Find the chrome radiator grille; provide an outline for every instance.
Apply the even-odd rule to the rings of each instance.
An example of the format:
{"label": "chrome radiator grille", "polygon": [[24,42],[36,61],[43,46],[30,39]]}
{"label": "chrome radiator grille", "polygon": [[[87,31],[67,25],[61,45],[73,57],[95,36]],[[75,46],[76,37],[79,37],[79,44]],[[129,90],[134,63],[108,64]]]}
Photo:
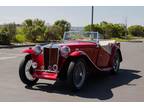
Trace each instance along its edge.
{"label": "chrome radiator grille", "polygon": [[59,57],[59,52],[58,48],[44,48],[44,69],[47,70],[48,70],[48,67],[51,66],[55,65],[56,64],[57,66]]}

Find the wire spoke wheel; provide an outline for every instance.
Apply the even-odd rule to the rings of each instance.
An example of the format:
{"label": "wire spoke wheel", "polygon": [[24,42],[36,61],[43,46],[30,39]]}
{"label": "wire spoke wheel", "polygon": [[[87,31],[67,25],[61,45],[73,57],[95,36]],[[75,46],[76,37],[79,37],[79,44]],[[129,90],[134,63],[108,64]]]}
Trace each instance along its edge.
{"label": "wire spoke wheel", "polygon": [[19,68],[19,76],[22,82],[27,85],[30,86],[32,86],[36,84],[36,83],[39,79],[35,77],[32,76],[34,75],[32,75],[34,71],[34,69],[32,67],[32,62],[31,55],[27,55],[21,62]]}
{"label": "wire spoke wheel", "polygon": [[86,71],[84,63],[80,61],[80,62],[77,63],[74,69],[73,77],[74,85],[78,88],[80,88],[83,84],[85,79],[86,73]]}
{"label": "wire spoke wheel", "polygon": [[76,61],[76,59],[70,62],[69,65],[67,73],[67,79],[68,83],[72,90],[76,91],[81,89],[85,83],[85,82],[87,78],[87,72],[86,63],[84,59],[80,58],[78,59]]}
{"label": "wire spoke wheel", "polygon": [[25,70],[25,74],[28,80],[35,81],[33,80],[37,79],[32,76],[33,71],[32,64],[32,60],[30,60],[26,63]]}

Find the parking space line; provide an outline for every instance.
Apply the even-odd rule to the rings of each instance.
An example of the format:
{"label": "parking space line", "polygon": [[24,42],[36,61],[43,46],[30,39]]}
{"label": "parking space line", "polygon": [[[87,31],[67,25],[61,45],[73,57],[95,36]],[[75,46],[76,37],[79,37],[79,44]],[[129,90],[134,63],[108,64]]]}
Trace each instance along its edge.
{"label": "parking space line", "polygon": [[4,60],[18,58],[16,57],[24,56],[22,54],[20,55],[16,54],[18,55],[6,57],[0,57],[0,60]]}

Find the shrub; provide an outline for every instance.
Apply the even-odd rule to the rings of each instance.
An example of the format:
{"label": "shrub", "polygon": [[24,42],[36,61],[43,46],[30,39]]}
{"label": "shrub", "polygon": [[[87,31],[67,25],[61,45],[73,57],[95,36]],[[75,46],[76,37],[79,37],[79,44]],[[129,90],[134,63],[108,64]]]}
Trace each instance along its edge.
{"label": "shrub", "polygon": [[10,44],[11,42],[15,37],[16,31],[16,27],[15,23],[8,23],[10,24],[5,24],[1,26],[0,33],[0,44]]}
{"label": "shrub", "polygon": [[25,36],[24,34],[17,34],[14,41],[18,43],[24,43],[26,41]]}
{"label": "shrub", "polygon": [[0,36],[0,44],[10,44],[11,40],[11,36],[9,32],[7,27],[3,27],[2,29],[1,27]]}
{"label": "shrub", "polygon": [[0,35],[0,44],[4,45],[9,44],[10,44],[10,37],[9,33],[3,32],[1,32]]}
{"label": "shrub", "polygon": [[129,34],[131,35],[141,37],[139,36],[144,36],[144,27],[140,25],[133,25],[132,27],[131,25],[128,29]]}
{"label": "shrub", "polygon": [[121,24],[117,24],[109,23],[104,21],[99,24],[94,24],[93,26],[89,25],[85,26],[84,29],[86,31],[94,31],[98,32],[106,39],[108,39],[113,37],[117,38],[115,37],[120,38],[121,38],[125,36],[126,33],[127,35],[127,31],[125,25]]}

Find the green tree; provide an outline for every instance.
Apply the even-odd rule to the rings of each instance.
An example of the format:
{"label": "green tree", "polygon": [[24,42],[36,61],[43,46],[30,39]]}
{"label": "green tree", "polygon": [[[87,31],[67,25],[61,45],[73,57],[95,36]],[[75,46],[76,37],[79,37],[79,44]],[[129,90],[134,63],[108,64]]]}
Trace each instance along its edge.
{"label": "green tree", "polygon": [[58,20],[53,24],[60,27],[61,27],[62,32],[60,33],[62,33],[61,36],[62,37],[65,31],[69,31],[71,29],[71,25],[68,21],[64,20]]}
{"label": "green tree", "polygon": [[36,42],[38,37],[39,36],[43,36],[46,29],[45,22],[41,20],[37,19],[33,20],[32,19],[28,19],[24,21],[22,27],[23,25],[23,29],[24,33],[25,34],[27,39],[33,42]]}
{"label": "green tree", "polygon": [[100,25],[103,31],[103,35],[105,39],[107,39],[111,38],[113,34],[112,33],[113,29],[113,25],[114,24],[110,23],[104,21],[100,23]]}
{"label": "green tree", "polygon": [[142,36],[144,36],[144,27],[140,25],[132,25],[134,26],[130,26],[128,29],[129,34],[133,35],[134,36],[139,36],[137,37]]}
{"label": "green tree", "polygon": [[15,38],[16,32],[16,27],[15,23],[9,23],[11,24],[6,24],[1,27],[0,34],[0,43],[3,44],[10,44],[13,39]]}
{"label": "green tree", "polygon": [[127,33],[127,32],[126,28],[124,24],[113,24],[112,37],[124,38],[126,33]]}
{"label": "green tree", "polygon": [[7,28],[6,27],[2,27],[4,28],[1,28],[0,35],[0,44],[10,44],[11,40],[11,38]]}
{"label": "green tree", "polygon": [[8,32],[10,36],[10,40],[13,40],[15,38],[16,34],[16,24],[15,23],[12,23],[4,25],[8,30]]}
{"label": "green tree", "polygon": [[[102,34],[103,34],[103,30],[101,26],[98,24],[94,24],[92,28],[94,29],[92,31],[101,33]],[[88,25],[84,27],[84,30],[87,31],[91,31],[91,25]]]}
{"label": "green tree", "polygon": [[45,41],[56,40],[60,40],[61,39],[62,29],[62,28],[56,25],[52,25],[54,26],[50,26],[46,28],[43,39]]}
{"label": "green tree", "polygon": [[[105,21],[104,21],[99,24],[94,24],[93,27],[93,31],[99,32],[101,35],[102,36],[106,39],[108,39],[114,37],[121,37],[125,36],[125,32],[126,34],[127,32],[124,25],[122,24],[115,24],[109,23]],[[87,31],[91,31],[91,25],[88,25],[84,27],[84,30]]]}

